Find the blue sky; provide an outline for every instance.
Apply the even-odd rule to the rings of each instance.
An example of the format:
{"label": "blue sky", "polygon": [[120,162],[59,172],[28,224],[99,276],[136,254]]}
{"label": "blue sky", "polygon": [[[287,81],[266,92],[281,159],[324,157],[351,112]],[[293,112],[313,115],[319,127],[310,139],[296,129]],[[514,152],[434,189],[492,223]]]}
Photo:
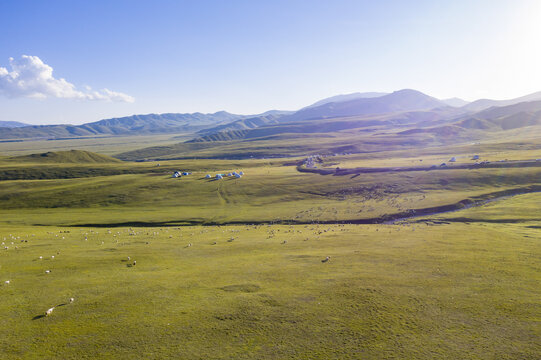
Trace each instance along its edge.
{"label": "blue sky", "polygon": [[37,124],[90,122],[103,118],[143,113],[229,111],[235,113],[257,113],[272,109],[297,109],[329,96],[360,91],[390,91],[406,88],[413,88],[440,98],[457,96],[470,100],[478,98],[510,98],[541,90],[541,2],[535,0],[421,1],[363,1],[359,0],[309,1],[179,1],[40,1],[6,0],[0,4],[0,68],[5,68],[4,75],[13,73],[9,58],[24,65],[20,57],[27,55],[40,59],[42,68],[52,67],[54,81],[63,78],[69,85],[52,82],[52,88],[40,94],[0,81],[0,120],[22,121]]}

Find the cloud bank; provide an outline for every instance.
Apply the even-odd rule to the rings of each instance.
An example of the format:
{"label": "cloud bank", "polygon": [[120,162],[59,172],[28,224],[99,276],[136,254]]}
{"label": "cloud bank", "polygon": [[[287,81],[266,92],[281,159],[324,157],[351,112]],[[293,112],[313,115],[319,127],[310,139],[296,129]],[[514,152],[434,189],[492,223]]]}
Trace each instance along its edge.
{"label": "cloud bank", "polygon": [[97,100],[117,102],[134,102],[134,98],[126,94],[112,91],[106,88],[96,91],[88,87],[83,90],[78,89],[72,84],[62,78],[58,79],[53,77],[53,68],[45,63],[37,56],[33,56],[23,55],[19,60],[9,58],[11,71],[6,68],[0,67],[0,94],[9,98],[25,97],[34,98],[65,98],[87,100]]}

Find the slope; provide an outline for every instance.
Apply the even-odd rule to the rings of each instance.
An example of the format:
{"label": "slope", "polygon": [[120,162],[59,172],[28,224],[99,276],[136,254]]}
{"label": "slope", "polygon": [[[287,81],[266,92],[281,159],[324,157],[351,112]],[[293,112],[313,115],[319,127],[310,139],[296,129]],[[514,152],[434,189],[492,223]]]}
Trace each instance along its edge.
{"label": "slope", "polygon": [[14,157],[8,159],[16,162],[49,163],[72,163],[83,164],[106,163],[118,163],[122,161],[105,155],[92,152],[79,150],[72,150],[70,151],[65,151],[51,152]]}

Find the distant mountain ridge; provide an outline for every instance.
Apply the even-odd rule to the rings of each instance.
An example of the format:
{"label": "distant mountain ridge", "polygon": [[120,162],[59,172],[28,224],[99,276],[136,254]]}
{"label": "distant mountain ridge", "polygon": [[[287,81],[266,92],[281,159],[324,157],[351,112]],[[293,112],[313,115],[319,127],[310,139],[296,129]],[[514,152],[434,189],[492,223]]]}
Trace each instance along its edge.
{"label": "distant mountain ridge", "polygon": [[[37,125],[13,128],[0,128],[0,139],[37,138],[66,138],[88,136],[119,135],[134,135],[182,132],[197,131],[202,129],[232,122],[241,119],[250,117],[251,116],[233,114],[223,111],[210,114],[195,113],[189,114],[180,114],[174,113],[158,114],[136,115],[118,118],[105,119],[95,122],[78,125],[47,125],[35,126]],[[276,114],[281,113],[278,111],[272,111],[268,114]]]}
{"label": "distant mountain ridge", "polygon": [[367,115],[373,115],[404,111],[422,110],[448,106],[439,100],[415,90],[408,89],[404,89],[385,95],[379,97],[361,98],[340,102],[330,102],[319,106],[304,108],[291,115],[287,115],[280,118],[280,122],[286,122],[340,117]]}
{"label": "distant mountain ridge", "polygon": [[21,127],[30,126],[30,124],[14,121],[0,121],[0,128],[4,127],[7,128],[14,128]]}
{"label": "distant mountain ridge", "polygon": [[[372,116],[391,115],[397,121],[416,121],[423,127],[440,125],[452,119],[456,119],[458,129],[470,126],[487,129],[499,126],[475,114],[493,107],[503,107],[541,99],[541,92],[535,93],[514,99],[500,101],[483,99],[470,103],[458,98],[441,100],[412,89],[404,89],[390,93],[370,92],[339,95],[327,98],[294,112],[288,111],[271,110],[257,115],[241,115],[220,111],[212,114],[194,113],[189,114],[173,113],[137,115],[106,119],[81,125],[45,125],[41,126],[21,124],[18,128],[14,122],[0,122],[0,139],[56,139],[99,136],[123,136],[156,134],[195,133],[207,139],[230,139],[264,133],[267,128],[274,126],[272,133],[278,132],[278,125],[302,122],[314,122],[319,120],[351,117],[364,118]],[[537,115],[529,111],[511,115],[503,127],[512,126],[512,120],[520,124],[535,123]],[[287,127],[296,134],[301,127],[309,133],[314,132],[305,124]],[[314,128],[321,128],[322,124],[317,123]],[[261,131],[253,131],[258,128],[266,128]],[[348,127],[355,126],[349,123]]]}
{"label": "distant mountain ridge", "polygon": [[512,105],[524,102],[534,101],[541,100],[541,91],[537,92],[513,99],[503,100],[480,99],[472,102],[464,106],[463,109],[470,111],[481,111],[489,108],[495,106],[499,107]]}
{"label": "distant mountain ridge", "polygon": [[450,106],[457,107],[463,107],[469,104],[469,102],[462,99],[461,98],[453,97],[454,98],[442,99],[441,101]]}
{"label": "distant mountain ridge", "polygon": [[345,94],[338,95],[326,98],[318,101],[313,104],[304,108],[310,108],[315,107],[329,103],[336,102],[341,102],[353,100],[361,98],[372,98],[384,96],[390,93],[378,92],[366,92],[362,93],[358,92],[357,93]]}

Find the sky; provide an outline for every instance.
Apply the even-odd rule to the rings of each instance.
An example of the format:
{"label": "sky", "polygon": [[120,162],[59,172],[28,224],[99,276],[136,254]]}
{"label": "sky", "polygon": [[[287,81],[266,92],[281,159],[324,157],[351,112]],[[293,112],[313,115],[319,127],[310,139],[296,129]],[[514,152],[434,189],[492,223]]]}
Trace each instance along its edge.
{"label": "sky", "polygon": [[129,0],[57,1],[2,0],[0,6],[0,120],[42,124],[64,123],[79,124],[106,118],[150,113],[197,112],[210,113],[223,110],[239,114],[256,114],[272,109],[295,110],[330,96],[355,92],[375,91],[388,92],[411,87],[437,98],[459,97],[470,101],[480,98],[507,99],[541,91],[541,0],[423,0],[395,1],[331,0],[205,1],[163,0],[143,1]]}

